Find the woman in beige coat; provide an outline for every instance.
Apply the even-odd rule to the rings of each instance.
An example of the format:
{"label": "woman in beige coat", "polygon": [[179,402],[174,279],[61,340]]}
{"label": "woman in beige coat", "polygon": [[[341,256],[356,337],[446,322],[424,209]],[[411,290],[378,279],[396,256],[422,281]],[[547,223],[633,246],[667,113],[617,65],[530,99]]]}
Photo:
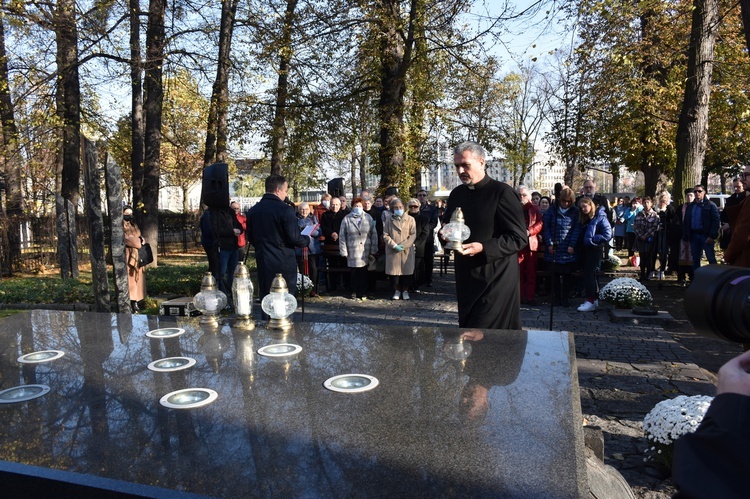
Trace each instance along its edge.
{"label": "woman in beige coat", "polygon": [[416,238],[416,224],[414,218],[404,212],[404,203],[398,198],[393,198],[389,204],[392,215],[384,218],[383,237],[385,245],[385,253],[386,261],[385,266],[386,274],[390,276],[394,291],[393,300],[403,299],[408,301],[410,298],[408,291],[412,281],[415,268],[415,250],[414,245]]}
{"label": "woman in beige coat", "polygon": [[139,250],[145,242],[138,227],[133,219],[133,211],[130,206],[126,206],[123,211],[126,265],[128,272],[128,282],[131,306],[132,313],[139,313],[138,302],[146,297],[145,272],[145,268],[139,266],[138,259]]}

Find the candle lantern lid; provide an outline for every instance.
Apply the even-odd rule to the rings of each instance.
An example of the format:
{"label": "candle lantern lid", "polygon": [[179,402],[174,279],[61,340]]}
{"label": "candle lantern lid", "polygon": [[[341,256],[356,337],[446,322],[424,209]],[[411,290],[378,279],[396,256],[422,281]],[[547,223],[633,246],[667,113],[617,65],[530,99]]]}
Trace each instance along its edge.
{"label": "candle lantern lid", "polygon": [[270,293],[288,293],[288,287],[286,281],[280,273],[277,273],[273,280],[271,284]]}

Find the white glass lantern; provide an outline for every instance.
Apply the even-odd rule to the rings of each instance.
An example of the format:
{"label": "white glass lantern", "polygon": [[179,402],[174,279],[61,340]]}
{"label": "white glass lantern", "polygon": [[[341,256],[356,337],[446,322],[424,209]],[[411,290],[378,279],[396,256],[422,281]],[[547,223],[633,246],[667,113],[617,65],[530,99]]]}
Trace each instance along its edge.
{"label": "white glass lantern", "polygon": [[193,299],[194,306],[203,314],[200,323],[209,325],[218,326],[218,316],[221,311],[227,304],[227,299],[225,294],[217,288],[217,282],[211,273],[207,272],[202,279],[201,290]]}
{"label": "white glass lantern", "polygon": [[250,330],[254,329],[255,325],[252,319],[252,313],[253,287],[247,266],[243,263],[239,263],[235,269],[232,286],[232,291],[236,317],[234,326],[241,329]]}
{"label": "white glass lantern", "polygon": [[443,237],[449,241],[445,246],[446,249],[462,252],[462,244],[470,235],[470,229],[466,226],[461,208],[459,206],[452,214],[450,223],[443,227],[442,230]]}
{"label": "white glass lantern", "polygon": [[263,298],[261,305],[263,311],[271,317],[271,319],[268,324],[268,329],[274,329],[287,330],[291,328],[292,324],[288,317],[297,309],[297,302],[294,296],[289,294],[287,284],[285,280],[281,274],[276,274],[271,286],[270,293]]}

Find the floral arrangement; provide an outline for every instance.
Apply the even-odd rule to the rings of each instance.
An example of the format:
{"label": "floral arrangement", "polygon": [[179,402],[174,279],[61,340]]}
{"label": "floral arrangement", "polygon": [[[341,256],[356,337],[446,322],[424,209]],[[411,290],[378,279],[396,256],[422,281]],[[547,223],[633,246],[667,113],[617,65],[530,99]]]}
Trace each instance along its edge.
{"label": "floral arrangement", "polygon": [[653,453],[652,457],[671,468],[675,441],[680,437],[695,431],[702,420],[713,398],[709,396],[689,396],[682,395],[675,398],[659,402],[645,417],[643,423],[644,435],[652,443],[647,452]]}
{"label": "floral arrangement", "polygon": [[622,260],[617,256],[612,254],[602,261],[602,270],[606,272],[607,271],[611,271],[615,270],[622,265]]}
{"label": "floral arrangement", "polygon": [[649,290],[635,279],[629,278],[617,278],[605,285],[601,290],[599,295],[599,299],[606,302],[614,304],[617,308],[630,308],[641,305],[650,305],[652,302],[652,297]]}
{"label": "floral arrangement", "polygon": [[313,288],[313,283],[311,279],[307,275],[303,275],[299,273],[297,273],[296,287],[298,294],[308,296],[311,292]]}

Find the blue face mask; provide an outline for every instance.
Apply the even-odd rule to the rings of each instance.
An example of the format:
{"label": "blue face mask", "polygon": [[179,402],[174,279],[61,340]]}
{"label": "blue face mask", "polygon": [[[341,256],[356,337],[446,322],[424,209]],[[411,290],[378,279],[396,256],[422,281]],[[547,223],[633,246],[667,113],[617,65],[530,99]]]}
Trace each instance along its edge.
{"label": "blue face mask", "polygon": [[402,209],[395,209],[394,211],[394,215],[399,217],[403,215],[404,214],[404,210]]}
{"label": "blue face mask", "polygon": [[361,207],[355,207],[353,208],[352,209],[352,213],[359,216],[363,214],[363,208]]}

